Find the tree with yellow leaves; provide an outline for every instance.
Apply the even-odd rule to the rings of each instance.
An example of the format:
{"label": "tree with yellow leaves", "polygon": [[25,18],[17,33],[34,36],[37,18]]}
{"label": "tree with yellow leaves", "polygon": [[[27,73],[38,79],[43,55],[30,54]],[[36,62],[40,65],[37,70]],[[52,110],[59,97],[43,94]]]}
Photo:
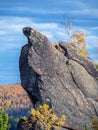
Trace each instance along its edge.
{"label": "tree with yellow leaves", "polygon": [[77,51],[82,55],[87,56],[88,54],[87,48],[86,45],[87,45],[86,42],[86,36],[88,36],[81,31],[76,32],[78,33],[72,35],[71,38],[70,44],[75,47],[76,47]]}
{"label": "tree with yellow leaves", "polygon": [[69,19],[67,19],[66,22],[66,28],[69,40],[68,43],[69,41],[69,45],[70,44],[76,48],[78,53],[84,56],[88,56],[88,53],[86,45],[87,45],[86,42],[86,40],[87,34],[86,34],[82,31],[74,31],[72,21]]}
{"label": "tree with yellow leaves", "polygon": [[[74,47],[75,47],[78,53],[84,56],[88,56],[88,53],[86,40],[87,34],[86,34],[82,31],[74,31],[72,23],[73,22],[69,19],[67,19],[66,22],[66,29],[68,36],[68,43]],[[55,48],[62,52],[62,50],[59,45],[55,42],[54,41],[53,46],[55,46]]]}

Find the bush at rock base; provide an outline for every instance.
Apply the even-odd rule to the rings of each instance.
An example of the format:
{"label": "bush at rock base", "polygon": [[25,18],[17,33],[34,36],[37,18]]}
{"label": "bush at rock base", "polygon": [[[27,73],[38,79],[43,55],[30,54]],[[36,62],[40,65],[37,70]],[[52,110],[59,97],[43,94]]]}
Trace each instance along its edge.
{"label": "bush at rock base", "polygon": [[[93,118],[92,121],[92,126],[93,130],[98,130],[98,118]],[[90,130],[89,126],[86,124],[85,123],[84,130]]]}
{"label": "bush at rock base", "polygon": [[92,126],[94,130],[98,130],[98,118],[94,118],[92,121]]}
{"label": "bush at rock base", "polygon": [[29,118],[25,117],[22,117],[22,118],[25,122],[25,123],[29,124],[30,129],[31,128],[33,127],[34,129],[41,130],[51,130],[53,126],[53,125],[62,126],[66,125],[66,117],[63,115],[61,118],[57,117],[57,115],[52,112],[54,111],[50,108],[48,108],[50,107],[46,104],[42,105],[38,105],[40,106],[36,109],[32,109],[30,112],[30,116]]}

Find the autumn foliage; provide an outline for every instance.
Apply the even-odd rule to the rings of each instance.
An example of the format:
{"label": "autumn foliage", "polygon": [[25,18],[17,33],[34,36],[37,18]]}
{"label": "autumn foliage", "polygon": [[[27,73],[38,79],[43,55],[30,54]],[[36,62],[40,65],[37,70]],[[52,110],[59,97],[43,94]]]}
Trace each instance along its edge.
{"label": "autumn foliage", "polygon": [[[73,35],[70,36],[70,39],[69,44],[76,48],[77,52],[82,55],[84,56],[88,56],[88,53],[86,41],[86,36],[88,36],[81,31],[77,31],[79,32],[73,34]],[[62,50],[59,45],[55,42],[54,41],[53,46],[60,51],[62,51]]]}
{"label": "autumn foliage", "polygon": [[85,46],[87,46],[86,41],[86,37],[87,35],[83,33],[85,32],[79,31],[78,31],[78,32],[72,35],[70,40],[70,44],[76,48],[78,53],[80,53],[82,55],[87,56],[88,54],[87,47]]}
{"label": "autumn foliage", "polygon": [[94,130],[98,130],[98,118],[94,118],[92,121],[92,126]]}
{"label": "autumn foliage", "polygon": [[54,114],[52,109],[50,108],[48,108],[50,107],[46,104],[42,105],[38,105],[40,106],[36,109],[32,109],[30,112],[30,117],[29,118],[23,117],[23,118],[27,124],[28,121],[30,126],[30,123],[31,125],[30,127],[32,127],[32,124],[36,125],[34,126],[39,128],[36,129],[38,130],[41,129],[45,130],[49,130],[54,126],[52,125],[62,126],[66,125],[66,117],[64,115],[60,118],[55,114]]}
{"label": "autumn foliage", "polygon": [[23,88],[22,88],[20,84],[14,84],[12,85],[4,85],[0,86],[0,108],[1,108],[9,113],[10,110],[10,112],[14,111],[19,112],[21,110],[29,109],[29,111],[32,107],[32,105],[29,98],[28,98],[27,94]]}

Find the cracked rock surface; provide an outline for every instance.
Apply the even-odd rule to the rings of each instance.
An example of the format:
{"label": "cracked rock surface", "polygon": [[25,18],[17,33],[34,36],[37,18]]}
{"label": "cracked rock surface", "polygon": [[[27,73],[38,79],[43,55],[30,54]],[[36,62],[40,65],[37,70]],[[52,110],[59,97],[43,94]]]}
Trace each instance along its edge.
{"label": "cracked rock surface", "polygon": [[20,70],[21,84],[28,94],[35,108],[40,104],[44,104],[45,103],[52,107],[54,111],[58,116],[65,115],[66,115],[67,119],[67,123],[72,126],[75,126],[82,130],[83,130],[85,124],[91,124],[91,121],[93,117],[98,117],[98,99],[98,86],[98,71],[95,67],[95,65],[93,61],[89,58],[84,57],[77,53],[76,49],[72,46],[65,42],[61,41],[57,44],[62,48],[62,52],[58,50],[49,42],[48,38],[39,32],[31,28],[27,27],[23,28],[23,32],[28,39],[28,43],[22,47],[19,64]]}

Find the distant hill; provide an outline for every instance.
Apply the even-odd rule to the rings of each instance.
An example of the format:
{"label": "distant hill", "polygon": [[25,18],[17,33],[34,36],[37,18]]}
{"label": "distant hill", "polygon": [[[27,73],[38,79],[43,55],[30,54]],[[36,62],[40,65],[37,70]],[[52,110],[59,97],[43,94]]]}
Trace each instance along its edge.
{"label": "distant hill", "polygon": [[16,116],[16,117],[20,117],[24,115],[27,115],[28,112],[33,106],[30,101],[30,99],[29,99],[27,94],[23,88],[22,88],[20,84],[11,84],[7,85],[0,85],[0,108],[1,108],[7,111],[9,115]]}

